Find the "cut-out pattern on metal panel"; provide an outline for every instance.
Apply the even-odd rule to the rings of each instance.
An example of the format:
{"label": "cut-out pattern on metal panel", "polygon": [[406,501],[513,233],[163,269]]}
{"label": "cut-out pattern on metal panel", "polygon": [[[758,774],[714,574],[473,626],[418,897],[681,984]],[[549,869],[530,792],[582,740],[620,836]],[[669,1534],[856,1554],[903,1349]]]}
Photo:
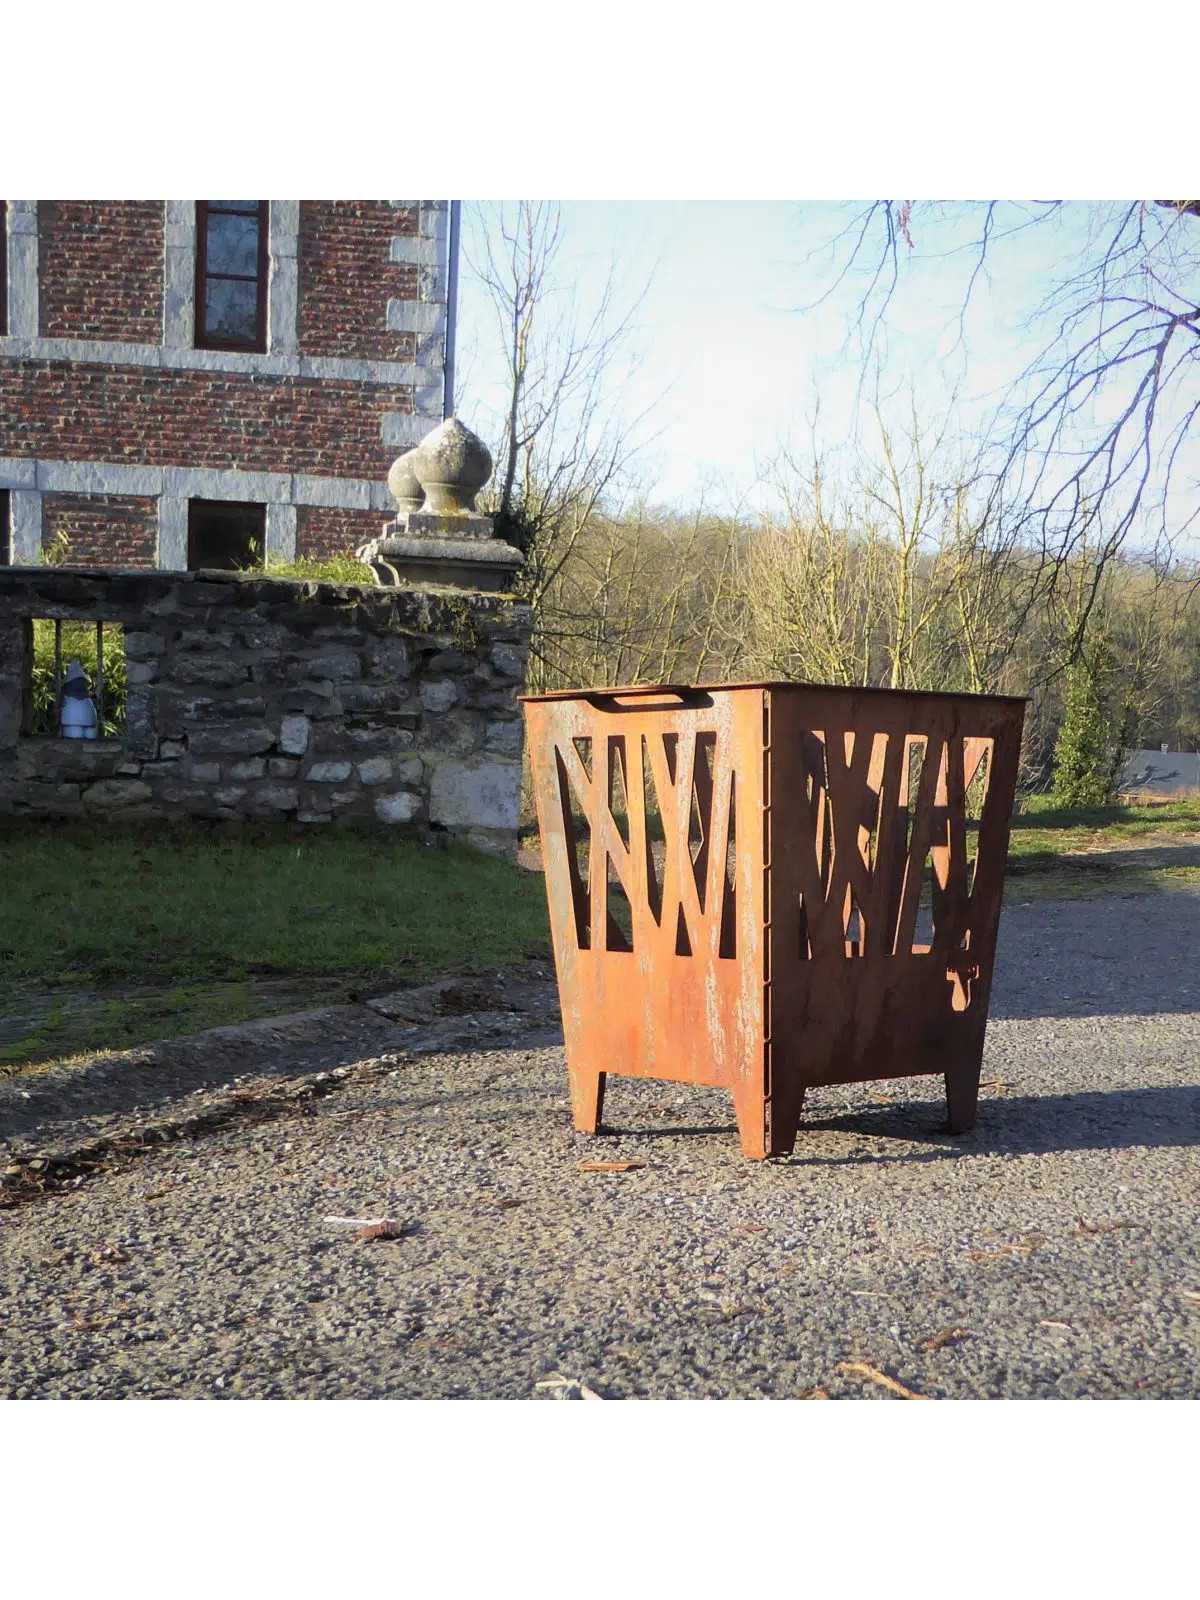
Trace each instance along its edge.
{"label": "cut-out pattern on metal panel", "polygon": [[558,803],[562,816],[578,948],[630,953],[644,944],[669,944],[679,956],[695,956],[707,951],[720,960],[736,958],[736,779],[715,731],[574,738],[554,744]]}
{"label": "cut-out pattern on metal panel", "polygon": [[805,785],[795,798],[795,823],[800,837],[796,951],[801,959],[836,956],[874,958],[910,954],[943,956],[966,970],[958,954],[970,950],[975,892],[975,838],[969,819],[982,811],[990,775],[992,739],[954,735],[814,730],[804,738]]}

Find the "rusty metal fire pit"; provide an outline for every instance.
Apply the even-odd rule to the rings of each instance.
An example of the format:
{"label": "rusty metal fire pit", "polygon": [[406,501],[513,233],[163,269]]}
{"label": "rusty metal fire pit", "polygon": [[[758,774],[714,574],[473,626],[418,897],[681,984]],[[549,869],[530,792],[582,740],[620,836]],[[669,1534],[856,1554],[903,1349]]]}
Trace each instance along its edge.
{"label": "rusty metal fire pit", "polygon": [[759,683],[706,687],[633,687],[525,697],[525,707],[576,1128],[598,1132],[607,1073],[724,1087],[731,1091],[744,1154],[754,1159],[792,1151],[807,1087],[942,1072],[953,1131],[973,1127],[1025,701],[1018,698]]}

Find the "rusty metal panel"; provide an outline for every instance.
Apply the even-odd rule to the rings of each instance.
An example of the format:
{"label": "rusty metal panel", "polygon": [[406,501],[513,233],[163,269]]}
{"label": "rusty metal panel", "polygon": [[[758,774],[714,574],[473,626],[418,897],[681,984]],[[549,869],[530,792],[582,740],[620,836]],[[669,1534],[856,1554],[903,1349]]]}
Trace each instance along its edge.
{"label": "rusty metal panel", "polygon": [[732,1093],[744,1152],[754,1158],[791,1149],[808,1086],[939,1070],[945,1074],[953,1124],[973,1121],[1023,711],[1022,700],[757,684],[735,686],[630,688],[526,698],[525,707],[576,1126],[597,1132],[608,1072],[726,1087]]}
{"label": "rusty metal panel", "polygon": [[768,993],[770,1139],[773,1149],[790,1150],[807,1087],[936,1072],[945,1075],[952,1127],[967,1129],[974,1121],[1023,716],[1023,702],[976,697],[930,696],[798,687],[771,692],[771,980]]}
{"label": "rusty metal panel", "polygon": [[597,1131],[606,1072],[722,1086],[762,1116],[762,993],[763,931],[761,691],[665,691],[592,694],[526,702],[526,715],[574,1110],[579,1128]]}

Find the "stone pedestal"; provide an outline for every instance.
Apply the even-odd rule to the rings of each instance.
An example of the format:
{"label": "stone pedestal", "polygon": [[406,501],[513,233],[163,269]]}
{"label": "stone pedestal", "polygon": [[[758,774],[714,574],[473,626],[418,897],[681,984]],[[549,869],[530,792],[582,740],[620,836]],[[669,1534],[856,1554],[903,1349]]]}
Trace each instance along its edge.
{"label": "stone pedestal", "polygon": [[400,514],[385,526],[380,536],[358,550],[358,558],[371,566],[381,586],[441,586],[488,592],[509,592],[524,558],[517,549],[495,538],[493,520],[475,510],[475,497],[491,473],[492,461],[484,443],[452,417],[394,463],[387,480]]}
{"label": "stone pedestal", "polygon": [[[488,592],[510,592],[522,561],[520,552],[492,536],[492,519],[475,516],[468,518],[440,517],[424,513],[412,513],[387,524],[380,538],[363,547],[359,557],[371,566],[382,586],[446,586]],[[485,525],[486,532],[476,531],[476,525]]]}

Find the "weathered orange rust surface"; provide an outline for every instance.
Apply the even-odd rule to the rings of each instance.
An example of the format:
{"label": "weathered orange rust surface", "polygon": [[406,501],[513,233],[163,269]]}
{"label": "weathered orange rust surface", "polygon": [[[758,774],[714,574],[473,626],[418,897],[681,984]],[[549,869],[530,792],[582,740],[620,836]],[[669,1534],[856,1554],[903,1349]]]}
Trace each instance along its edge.
{"label": "weathered orange rust surface", "polygon": [[732,1094],[744,1152],[754,1158],[791,1151],[808,1086],[937,1072],[945,1075],[951,1127],[965,1131],[974,1120],[1024,707],[1023,699],[778,684],[641,688],[526,697],[525,705],[575,1121],[581,1131],[599,1131],[607,1073],[721,1086]]}

